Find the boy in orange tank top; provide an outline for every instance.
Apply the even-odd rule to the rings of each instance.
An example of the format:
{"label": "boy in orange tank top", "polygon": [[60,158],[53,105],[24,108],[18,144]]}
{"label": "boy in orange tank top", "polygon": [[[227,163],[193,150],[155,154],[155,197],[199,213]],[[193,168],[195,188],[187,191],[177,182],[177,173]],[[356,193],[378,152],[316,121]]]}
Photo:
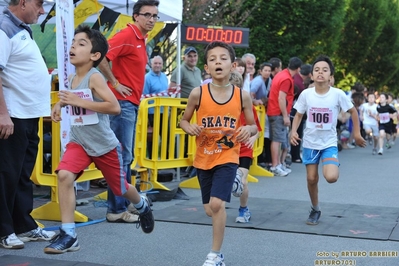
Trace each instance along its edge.
{"label": "boy in orange tank top", "polygon": [[[225,201],[230,202],[232,188],[238,167],[240,143],[245,142],[258,131],[253,116],[251,98],[249,94],[230,84],[229,80],[231,72],[234,68],[235,53],[233,48],[224,42],[212,42],[205,49],[205,70],[212,76],[212,82],[203,86],[195,88],[191,91],[186,109],[180,124],[181,128],[188,134],[196,137],[197,148],[193,166],[198,169],[197,174],[201,189],[202,199],[206,214],[212,218],[213,233],[212,248],[206,259],[204,265],[224,265],[224,258],[220,251],[223,242],[226,220]],[[240,115],[243,111],[245,115],[247,126],[240,126]],[[198,123],[189,124],[195,110]]]}

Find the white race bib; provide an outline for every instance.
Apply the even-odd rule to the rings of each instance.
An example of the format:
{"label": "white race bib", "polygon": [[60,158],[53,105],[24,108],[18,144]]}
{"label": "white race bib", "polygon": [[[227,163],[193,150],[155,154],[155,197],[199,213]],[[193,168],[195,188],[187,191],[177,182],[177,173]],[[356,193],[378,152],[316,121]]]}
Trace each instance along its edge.
{"label": "white race bib", "polygon": [[309,128],[321,130],[330,130],[332,126],[333,122],[333,112],[334,111],[329,108],[310,107],[308,110],[307,127]]}
{"label": "white race bib", "polygon": [[[98,116],[96,112],[84,108],[73,106],[69,106],[70,112],[70,118],[71,126],[85,125],[89,125],[96,124],[99,122]],[[92,91],[89,89],[82,89],[80,90],[71,90],[71,92],[77,95],[82,99],[90,101],[93,101]]]}
{"label": "white race bib", "polygon": [[391,120],[390,119],[389,113],[380,113],[379,116],[380,119],[380,123],[387,123]]}

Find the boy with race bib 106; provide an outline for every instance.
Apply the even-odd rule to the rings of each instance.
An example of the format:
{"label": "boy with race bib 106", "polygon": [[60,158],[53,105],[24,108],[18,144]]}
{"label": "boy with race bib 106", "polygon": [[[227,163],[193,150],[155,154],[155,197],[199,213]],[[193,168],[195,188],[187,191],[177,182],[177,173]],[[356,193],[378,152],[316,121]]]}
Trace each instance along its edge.
{"label": "boy with race bib 106", "polygon": [[327,182],[332,183],[337,182],[339,175],[339,168],[336,127],[338,115],[341,109],[345,112],[349,112],[353,121],[354,138],[358,146],[365,147],[366,142],[361,136],[358,115],[357,111],[350,100],[342,90],[330,86],[329,83],[334,74],[334,67],[329,57],[325,56],[319,56],[312,65],[312,76],[315,86],[304,90],[299,97],[294,107],[297,111],[293,121],[291,137],[290,140],[292,145],[298,145],[300,140],[297,133],[297,129],[304,113],[306,112],[307,118],[303,136],[303,164],[306,165],[308,189],[312,205],[309,217],[306,223],[310,225],[317,225],[321,214],[318,201],[318,183],[319,179],[318,168],[319,163],[321,160],[323,175]]}

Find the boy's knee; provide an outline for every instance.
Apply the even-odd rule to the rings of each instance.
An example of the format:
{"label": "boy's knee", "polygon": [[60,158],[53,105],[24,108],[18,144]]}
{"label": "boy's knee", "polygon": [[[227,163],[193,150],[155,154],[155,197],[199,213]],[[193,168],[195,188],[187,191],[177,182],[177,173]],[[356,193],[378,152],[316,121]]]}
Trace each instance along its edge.
{"label": "boy's knee", "polygon": [[333,175],[329,176],[325,176],[326,181],[329,183],[333,183],[337,182],[338,179],[338,175]]}
{"label": "boy's knee", "polygon": [[317,185],[318,181],[318,180],[317,176],[307,176],[307,183],[310,185]]}
{"label": "boy's knee", "polygon": [[74,181],[70,172],[64,170],[60,170],[60,172],[59,170],[57,174],[58,182],[61,183],[69,183],[67,182],[73,183]]}
{"label": "boy's knee", "polygon": [[217,198],[213,198],[210,202],[209,206],[211,210],[212,213],[214,213],[218,212],[221,208],[223,204],[223,201]]}

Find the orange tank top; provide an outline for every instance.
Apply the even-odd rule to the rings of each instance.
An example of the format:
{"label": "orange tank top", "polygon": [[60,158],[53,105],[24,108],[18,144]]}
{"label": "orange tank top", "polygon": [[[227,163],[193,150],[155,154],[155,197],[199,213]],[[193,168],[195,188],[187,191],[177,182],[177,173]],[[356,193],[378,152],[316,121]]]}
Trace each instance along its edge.
{"label": "orange tank top", "polygon": [[240,88],[234,86],[232,92],[230,99],[224,103],[219,103],[214,100],[211,94],[209,84],[200,87],[201,93],[199,106],[196,112],[197,120],[197,124],[204,127],[201,133],[196,139],[196,153],[193,165],[198,169],[209,170],[216,166],[228,163],[239,164],[239,154],[240,144],[236,140],[236,131],[240,126],[240,115],[242,111],[242,97]]}

